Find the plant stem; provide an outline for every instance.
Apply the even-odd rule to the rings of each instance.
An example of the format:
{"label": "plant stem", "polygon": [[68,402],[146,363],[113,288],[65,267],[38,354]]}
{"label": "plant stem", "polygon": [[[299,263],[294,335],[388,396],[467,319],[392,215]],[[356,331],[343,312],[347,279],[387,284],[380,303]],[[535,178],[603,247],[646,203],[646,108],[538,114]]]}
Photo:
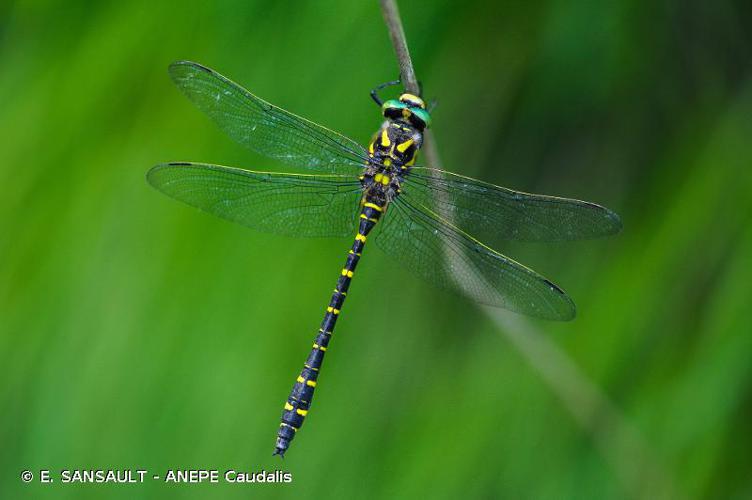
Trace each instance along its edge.
{"label": "plant stem", "polygon": [[[660,492],[659,496],[675,497],[673,481],[645,439],[600,387],[581,370],[569,355],[530,322],[516,315],[488,307],[480,308],[497,328],[527,361],[540,378],[561,401],[577,423],[590,435],[606,461],[610,463],[630,496],[648,498],[650,493]],[[408,49],[403,27],[395,0],[380,0],[383,16],[399,63],[402,82],[406,91],[418,95],[420,90]],[[431,131],[426,129],[423,149],[427,166],[442,169],[441,162]]]}
{"label": "plant stem", "polygon": [[396,2],[395,0],[380,0],[382,12],[398,61],[400,68],[401,81],[406,91],[419,96],[420,90],[409,52],[403,27]]}
{"label": "plant stem", "polygon": [[[381,9],[399,65],[402,84],[407,92],[420,96],[420,89],[410,55],[399,11],[395,0],[380,0]],[[426,130],[424,134],[425,139],[423,147],[423,152],[428,166],[441,169],[442,165],[431,130]]]}

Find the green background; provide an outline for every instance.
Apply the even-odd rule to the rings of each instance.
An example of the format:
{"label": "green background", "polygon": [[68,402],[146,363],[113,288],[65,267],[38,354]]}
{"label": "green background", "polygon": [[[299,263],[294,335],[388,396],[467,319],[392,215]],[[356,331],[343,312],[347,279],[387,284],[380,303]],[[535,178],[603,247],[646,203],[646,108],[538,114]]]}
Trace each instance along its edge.
{"label": "green background", "polygon": [[[0,498],[231,498],[252,497],[519,498],[750,498],[752,494],[752,329],[749,311],[752,298],[752,9],[748,1],[493,2],[405,1],[401,7],[410,47],[427,96],[440,98],[433,126],[445,168],[509,187],[600,202],[621,214],[625,231],[607,240],[547,245],[517,244],[498,249],[538,270],[565,288],[578,303],[579,317],[567,325],[531,320],[484,309],[420,283],[373,247],[367,250],[334,339],[311,413],[284,461],[270,457],[282,405],[308,351],[350,241],[289,239],[250,231],[179,204],[148,187],[143,175],[153,164],[173,160],[203,161],[263,170],[282,167],[233,143],[172,86],[165,69],[172,60],[192,59],[213,67],[268,100],[364,142],[381,122],[367,90],[397,75],[396,62],[376,3],[351,1],[245,2],[1,2],[0,20]],[[295,480],[289,485],[46,485],[21,483],[22,469],[143,468],[162,475],[167,468],[288,470]]]}

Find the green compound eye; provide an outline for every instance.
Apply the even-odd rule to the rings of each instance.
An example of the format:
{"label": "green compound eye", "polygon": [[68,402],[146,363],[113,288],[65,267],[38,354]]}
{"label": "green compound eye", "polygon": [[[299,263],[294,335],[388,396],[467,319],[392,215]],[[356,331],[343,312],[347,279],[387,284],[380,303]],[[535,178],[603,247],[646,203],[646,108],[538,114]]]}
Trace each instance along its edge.
{"label": "green compound eye", "polygon": [[431,124],[431,118],[429,112],[417,106],[394,99],[391,99],[384,102],[382,106],[382,113],[385,117],[393,119],[401,118],[407,118],[415,126],[422,128],[428,128]]}
{"label": "green compound eye", "polygon": [[431,125],[431,118],[429,112],[423,109],[414,107],[410,109],[414,116],[420,120],[425,124],[425,128],[429,128]]}
{"label": "green compound eye", "polygon": [[385,112],[388,110],[399,110],[407,108],[407,105],[395,99],[391,99],[384,102],[382,106],[382,111]]}

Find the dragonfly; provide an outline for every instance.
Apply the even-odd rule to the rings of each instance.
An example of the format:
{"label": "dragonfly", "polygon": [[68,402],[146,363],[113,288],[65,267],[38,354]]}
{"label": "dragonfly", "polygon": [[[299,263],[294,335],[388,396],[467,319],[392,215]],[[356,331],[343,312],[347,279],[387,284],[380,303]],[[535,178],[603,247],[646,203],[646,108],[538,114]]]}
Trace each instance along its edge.
{"label": "dragonfly", "polygon": [[575,303],[562,289],[543,276],[491,248],[507,241],[562,241],[595,238],[617,233],[623,227],[617,214],[599,205],[579,200],[525,193],[416,163],[426,129],[431,126],[431,115],[422,97],[405,92],[396,99],[382,100],[378,93],[399,81],[383,83],[369,93],[381,110],[383,122],[366,147],[334,131],[268,103],[217,72],[195,62],[181,61],[169,65],[169,73],[176,86],[230,137],[251,150],[294,168],[295,172],[256,171],[204,163],[176,162],[157,165],[147,172],[147,181],[162,193],[204,211],[260,231],[296,237],[354,237],[309,354],[285,403],[273,453],[283,457],[309,412],[325,355],[367,240],[372,238],[381,250],[407,270],[441,289],[457,292],[477,302],[542,319],[567,321],[575,317]]}

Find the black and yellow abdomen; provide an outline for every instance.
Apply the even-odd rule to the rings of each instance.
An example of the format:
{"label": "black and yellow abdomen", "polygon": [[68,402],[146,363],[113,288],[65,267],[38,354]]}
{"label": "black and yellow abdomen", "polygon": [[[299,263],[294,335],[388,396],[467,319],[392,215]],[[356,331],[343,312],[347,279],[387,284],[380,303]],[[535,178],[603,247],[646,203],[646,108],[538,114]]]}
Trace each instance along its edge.
{"label": "black and yellow abdomen", "polygon": [[348,292],[349,287],[369,234],[380,218],[386,208],[386,204],[381,204],[378,199],[372,199],[365,197],[362,205],[357,233],[335,287],[318,332],[314,340],[312,348],[287,400],[284,407],[274,453],[283,456],[308,413],[318,381],[318,376],[338,318]]}
{"label": "black and yellow abdomen", "polygon": [[387,101],[384,105],[384,115],[387,119],[374,136],[368,147],[368,161],[360,178],[363,190],[357,233],[339,277],[309,355],[285,404],[275,446],[275,455],[284,455],[296,433],[301,427],[309,411],[325,354],[328,350],[331,338],[368,236],[386,210],[390,202],[399,195],[401,182],[414,164],[423,140],[422,133],[428,114],[415,102],[410,108],[406,103],[419,98],[404,93],[405,102]]}

